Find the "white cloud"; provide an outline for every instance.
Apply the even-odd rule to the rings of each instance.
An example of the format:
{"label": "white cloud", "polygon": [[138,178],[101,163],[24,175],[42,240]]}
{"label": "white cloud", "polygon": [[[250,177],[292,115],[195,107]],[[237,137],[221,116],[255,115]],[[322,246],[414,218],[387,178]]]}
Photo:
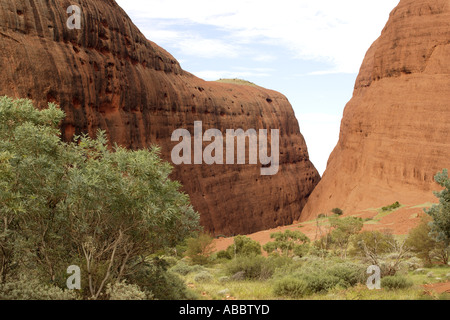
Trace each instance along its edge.
{"label": "white cloud", "polygon": [[[227,32],[235,45],[218,40],[203,39],[203,48],[208,48],[210,43],[215,45],[228,55],[241,52],[243,44],[257,42],[289,48],[295,58],[329,62],[333,67],[332,72],[357,73],[365,53],[369,46],[379,35],[388,18],[388,13],[398,4],[399,0],[380,0],[376,1],[362,0],[278,0],[234,0],[222,1],[200,0],[116,0],[124,9],[135,17],[145,19],[176,19],[183,23],[201,24],[217,28]],[[191,54],[201,53],[200,49],[194,50],[185,43],[178,43],[179,47]],[[155,33],[167,31],[163,29],[150,34],[145,34],[156,43]],[[203,55],[217,55],[219,51],[211,50]],[[170,35],[164,41],[170,41]],[[164,27],[171,29],[169,25]],[[187,38],[186,42],[192,39]],[[210,41],[220,41],[215,43]]]}

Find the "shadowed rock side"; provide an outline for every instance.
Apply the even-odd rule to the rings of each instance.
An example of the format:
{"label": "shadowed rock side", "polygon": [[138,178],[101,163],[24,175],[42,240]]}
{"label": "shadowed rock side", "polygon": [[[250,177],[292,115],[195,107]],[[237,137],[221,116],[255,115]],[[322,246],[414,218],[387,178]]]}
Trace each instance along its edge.
{"label": "shadowed rock side", "polygon": [[[182,70],[178,62],[168,53],[144,37],[118,5],[111,0],[71,1],[55,0],[39,1],[1,0],[0,8],[0,94],[31,99],[41,108],[54,101],[68,114],[62,126],[64,138],[69,141],[75,133],[89,132],[93,136],[99,127],[105,130],[112,141],[129,148],[138,149],[157,144],[161,146],[163,159],[170,161],[171,150],[178,142],[171,142],[172,131],[183,127],[193,133],[194,121],[203,121],[203,129],[216,128],[224,132],[228,129],[280,129],[280,169],[276,176],[261,176],[260,165],[188,165],[176,166],[172,177],[182,183],[194,206],[201,213],[201,223],[215,235],[243,234],[290,223],[299,218],[307,199],[320,177],[309,159],[306,145],[292,108],[287,99],[279,93],[258,87],[210,82],[206,82]],[[81,30],[69,30],[66,26],[67,6],[78,4],[82,10]]]}
{"label": "shadowed rock side", "polygon": [[428,201],[435,201],[432,191],[439,188],[433,179],[437,172],[450,166],[450,2],[446,0],[401,0],[397,8],[392,11],[390,18],[381,35],[368,51],[356,82],[353,98],[346,106],[341,124],[340,139],[329,159],[327,168],[321,181],[314,191],[302,213],[302,221],[308,220],[323,212],[328,213],[333,207],[339,207],[348,213],[369,208],[377,208],[399,201],[404,204],[422,204]]}

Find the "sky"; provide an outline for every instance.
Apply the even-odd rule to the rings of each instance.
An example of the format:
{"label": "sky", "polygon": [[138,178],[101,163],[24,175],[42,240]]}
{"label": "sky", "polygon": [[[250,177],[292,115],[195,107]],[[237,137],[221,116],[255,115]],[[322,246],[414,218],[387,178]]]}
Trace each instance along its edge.
{"label": "sky", "polygon": [[277,0],[230,0],[224,1],[208,0],[116,0],[146,37],[171,53],[180,63],[183,69],[205,80],[217,80],[223,78],[234,78],[245,79],[263,87],[281,92],[289,99],[299,123],[301,132],[305,138],[311,160],[321,175],[326,168],[328,157],[338,142],[341,119],[345,105],[351,99],[356,78],[365,55],[371,44],[378,38],[398,0]]}

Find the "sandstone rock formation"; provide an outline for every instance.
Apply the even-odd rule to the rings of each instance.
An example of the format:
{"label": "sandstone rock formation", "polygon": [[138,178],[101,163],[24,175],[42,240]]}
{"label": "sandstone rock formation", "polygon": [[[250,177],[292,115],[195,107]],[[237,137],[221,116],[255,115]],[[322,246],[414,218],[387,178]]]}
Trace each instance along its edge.
{"label": "sandstone rock formation", "polygon": [[450,2],[446,0],[402,0],[392,12],[388,22],[381,35],[368,51],[356,82],[353,97],[344,110],[339,141],[329,159],[327,168],[321,181],[314,191],[302,213],[302,221],[308,220],[322,213],[328,213],[333,207],[339,207],[349,214],[369,208],[377,208],[399,201],[403,204],[423,204],[436,199],[431,192],[439,188],[432,178],[437,172],[450,166]]}
{"label": "sandstone rock formation", "polygon": [[[32,99],[41,108],[54,101],[68,114],[62,126],[64,138],[68,140],[84,131],[94,135],[98,128],[104,129],[112,141],[126,147],[136,149],[158,144],[162,149],[162,157],[169,161],[172,148],[178,143],[170,141],[174,129],[185,128],[193,132],[194,121],[203,121],[203,129],[216,128],[223,132],[227,129],[280,129],[280,170],[276,176],[260,176],[260,165],[190,165],[176,166],[173,177],[182,183],[196,210],[200,212],[202,225],[216,235],[242,234],[289,223],[298,218],[307,198],[321,178],[309,159],[306,145],[293,111],[286,97],[276,92],[257,87],[203,81],[182,69],[173,56],[144,37],[120,7],[113,0],[41,0],[37,1],[1,0],[0,8],[0,95]],[[71,4],[78,4],[82,9],[81,30],[67,28],[66,23],[69,16],[66,11]]]}

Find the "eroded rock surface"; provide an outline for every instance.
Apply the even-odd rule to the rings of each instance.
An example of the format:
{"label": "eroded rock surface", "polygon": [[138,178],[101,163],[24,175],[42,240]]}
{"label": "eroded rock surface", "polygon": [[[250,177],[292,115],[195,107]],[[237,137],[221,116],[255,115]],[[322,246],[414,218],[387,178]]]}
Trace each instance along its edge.
{"label": "eroded rock surface", "polygon": [[[0,8],[0,95],[32,99],[40,107],[45,107],[49,101],[59,104],[68,116],[62,126],[64,138],[69,141],[74,134],[85,132],[94,135],[98,128],[104,129],[112,141],[129,148],[138,149],[157,144],[161,146],[163,159],[170,161],[171,150],[177,143],[170,141],[174,129],[185,128],[193,132],[194,121],[202,121],[204,130],[216,128],[224,132],[228,129],[280,129],[280,170],[275,176],[261,176],[260,165],[176,165],[173,177],[182,183],[196,210],[200,212],[202,225],[216,235],[244,234],[289,223],[298,218],[307,198],[321,178],[309,159],[307,148],[292,108],[287,99],[280,93],[259,87],[210,82],[206,82],[183,70],[173,56],[143,36],[121,8],[112,0],[47,1],[1,0]],[[71,4],[78,4],[82,10],[81,30],[69,29],[66,24],[69,15],[66,11]]]}

